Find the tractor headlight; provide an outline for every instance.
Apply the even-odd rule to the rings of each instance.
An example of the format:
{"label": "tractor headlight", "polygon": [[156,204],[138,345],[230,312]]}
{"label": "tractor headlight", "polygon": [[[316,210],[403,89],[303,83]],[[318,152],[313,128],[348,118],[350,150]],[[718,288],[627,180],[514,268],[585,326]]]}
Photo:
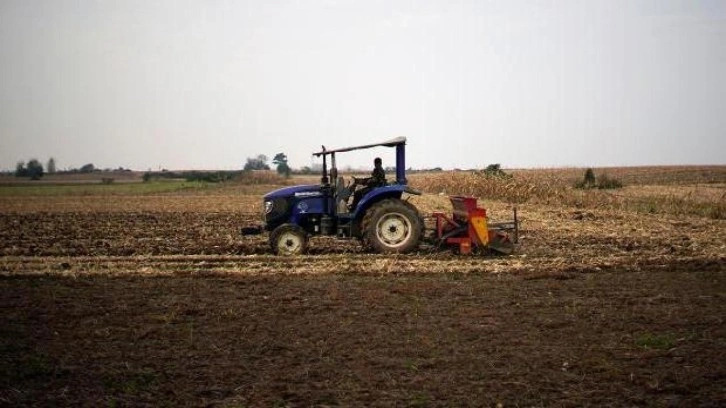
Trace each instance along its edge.
{"label": "tractor headlight", "polygon": [[272,212],[273,208],[273,202],[271,201],[266,201],[264,202],[265,214],[269,214]]}

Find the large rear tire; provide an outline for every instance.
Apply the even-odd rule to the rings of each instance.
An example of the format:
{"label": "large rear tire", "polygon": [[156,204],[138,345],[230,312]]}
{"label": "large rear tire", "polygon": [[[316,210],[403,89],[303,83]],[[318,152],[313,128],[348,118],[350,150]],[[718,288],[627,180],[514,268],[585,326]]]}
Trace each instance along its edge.
{"label": "large rear tire", "polygon": [[409,203],[398,199],[385,199],[367,210],[361,224],[364,246],[380,253],[408,253],[417,249],[423,234],[423,223],[417,209]]}
{"label": "large rear tire", "polygon": [[303,254],[307,248],[307,235],[305,231],[297,225],[291,224],[284,224],[274,229],[270,235],[270,245],[274,253],[278,255],[290,256]]}

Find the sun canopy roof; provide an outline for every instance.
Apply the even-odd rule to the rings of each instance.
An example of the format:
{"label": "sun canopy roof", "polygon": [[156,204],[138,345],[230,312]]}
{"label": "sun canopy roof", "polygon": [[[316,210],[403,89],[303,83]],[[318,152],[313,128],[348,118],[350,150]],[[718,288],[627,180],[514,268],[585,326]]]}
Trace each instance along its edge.
{"label": "sun canopy roof", "polygon": [[393,147],[407,143],[406,142],[406,137],[401,136],[384,142],[366,145],[350,147],[328,150],[323,146],[323,150],[319,152],[313,153],[314,156],[320,156],[324,154],[329,154],[333,153],[346,152],[357,150],[366,149],[380,146],[389,147]]}

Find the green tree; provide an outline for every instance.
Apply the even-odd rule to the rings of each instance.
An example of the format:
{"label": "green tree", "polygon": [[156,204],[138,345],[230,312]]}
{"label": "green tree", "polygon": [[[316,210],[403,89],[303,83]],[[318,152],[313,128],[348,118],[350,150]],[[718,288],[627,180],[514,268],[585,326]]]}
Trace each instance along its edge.
{"label": "green tree", "polygon": [[89,163],[82,166],[79,171],[82,173],[91,173],[95,171],[95,166],[91,163]]}
{"label": "green tree", "polygon": [[44,172],[43,165],[36,159],[32,159],[28,161],[26,168],[28,176],[33,180],[39,180],[43,176]]}
{"label": "green tree", "polygon": [[56,163],[54,158],[52,157],[48,160],[46,168],[48,174],[52,174],[56,173]]}
{"label": "green tree", "polygon": [[244,167],[244,170],[268,170],[271,168],[267,164],[268,159],[266,155],[261,154],[256,157],[252,158],[247,158],[247,161]]}
{"label": "green tree", "polygon": [[16,165],[15,177],[27,177],[28,175],[26,166],[24,161],[19,161]]}
{"label": "green tree", "polygon": [[276,169],[278,173],[286,177],[290,177],[291,170],[288,164],[287,156],[283,153],[279,153],[274,156],[272,163],[276,165]]}

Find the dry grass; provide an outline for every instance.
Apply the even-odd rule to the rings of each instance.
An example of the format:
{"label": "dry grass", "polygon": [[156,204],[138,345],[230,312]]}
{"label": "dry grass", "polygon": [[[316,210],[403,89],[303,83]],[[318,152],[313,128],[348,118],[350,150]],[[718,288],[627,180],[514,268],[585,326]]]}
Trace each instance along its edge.
{"label": "dry grass", "polygon": [[437,173],[425,175],[415,175],[410,178],[410,183],[415,187],[430,193],[438,193],[446,195],[459,195],[472,196],[504,201],[512,203],[520,203],[527,202],[535,198],[548,198],[555,201],[564,183],[554,175],[547,175],[539,174],[535,176],[525,174],[507,178],[486,175],[478,172],[468,171]]}
{"label": "dry grass", "polygon": [[413,175],[410,180],[412,185],[429,193],[451,195],[469,195],[488,200],[497,200],[515,204],[530,203],[571,207],[582,209],[603,209],[633,211],[644,213],[700,216],[715,219],[724,219],[726,215],[726,166],[714,166],[705,168],[655,168],[615,168],[595,171],[597,175],[604,174],[618,180],[639,180],[622,189],[608,190],[582,190],[573,187],[582,176],[584,169],[522,170],[512,172],[512,177],[492,177],[480,172],[466,171]]}
{"label": "dry grass", "polygon": [[239,176],[234,179],[234,183],[246,185],[285,185],[290,184],[290,180],[272,170],[254,170],[252,171],[248,171],[242,172]]}

